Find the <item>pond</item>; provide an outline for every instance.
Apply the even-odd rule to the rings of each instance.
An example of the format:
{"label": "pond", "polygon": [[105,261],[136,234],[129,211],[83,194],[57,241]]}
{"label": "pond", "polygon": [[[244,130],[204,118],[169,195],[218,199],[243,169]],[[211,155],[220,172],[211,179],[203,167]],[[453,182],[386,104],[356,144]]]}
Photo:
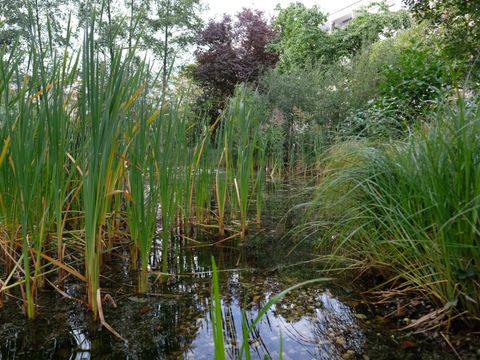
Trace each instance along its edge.
{"label": "pond", "polygon": [[[0,359],[213,359],[213,338],[210,318],[211,256],[215,258],[219,273],[225,343],[225,351],[229,359],[238,359],[242,338],[242,310],[249,324],[271,296],[290,286],[309,279],[325,277],[316,264],[307,262],[315,257],[311,244],[296,244],[286,234],[296,221],[293,213],[286,221],[283,217],[292,204],[291,194],[297,192],[297,188],[283,183],[267,193],[262,231],[251,230],[243,247],[236,240],[212,246],[177,238],[169,252],[169,276],[163,282],[159,275],[160,239],[152,249],[150,287],[148,295],[138,295],[135,291],[137,275],[130,272],[125,249],[119,248],[104,264],[102,282],[103,308],[106,320],[125,340],[121,340],[92,320],[81,300],[84,296],[84,286],[70,279],[65,285],[65,293],[73,299],[60,296],[55,290],[46,288],[39,293],[38,320],[28,321],[21,316],[20,300],[9,298],[0,312]],[[374,308],[345,280],[330,280],[309,285],[293,291],[270,309],[250,336],[250,350],[253,359],[262,359],[266,356],[277,359],[281,350],[284,359],[450,359],[434,340],[405,338],[403,334],[391,330],[378,322]],[[197,229],[196,238],[207,244],[208,232]]]}

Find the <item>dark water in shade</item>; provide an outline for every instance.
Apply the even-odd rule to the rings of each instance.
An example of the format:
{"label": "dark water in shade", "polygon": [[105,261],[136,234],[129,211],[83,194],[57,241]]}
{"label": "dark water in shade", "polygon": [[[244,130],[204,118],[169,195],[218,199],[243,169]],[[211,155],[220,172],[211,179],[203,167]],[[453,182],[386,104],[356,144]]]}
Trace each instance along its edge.
{"label": "dark water in shade", "polygon": [[[292,204],[290,196],[296,190],[285,185],[268,194],[266,201],[263,231],[256,233],[253,229],[247,238],[245,246],[239,247],[237,243],[225,243],[220,246],[203,246],[175,238],[170,253],[170,278],[161,284],[156,273],[161,246],[155,246],[152,252],[151,288],[147,296],[135,294],[136,275],[129,270],[128,263],[119,255],[106,262],[101,282],[102,294],[108,294],[116,301],[116,309],[107,298],[103,306],[107,322],[127,340],[121,341],[92,321],[82,302],[63,298],[52,289],[39,291],[39,315],[36,321],[27,321],[22,318],[19,299],[9,298],[0,312],[0,360],[21,359],[213,359],[213,341],[210,318],[211,256],[215,257],[220,272],[226,355],[231,359],[238,358],[242,335],[242,308],[245,312],[247,321],[251,323],[260,309],[271,296],[290,286],[302,281],[323,276],[315,265],[289,266],[313,258],[310,244],[299,245],[290,255],[294,243],[283,236],[296,220],[292,213],[288,221],[279,221]],[[253,359],[263,359],[265,355],[278,359],[281,346],[283,359],[403,359],[446,359],[453,358],[441,350],[435,342],[422,340],[415,348],[403,349],[397,335],[376,324],[375,315],[350,288],[348,284],[332,281],[306,286],[292,292],[271,308],[250,337],[250,350]],[[75,299],[84,299],[84,290],[80,283],[66,282],[66,292]],[[207,239],[208,235],[199,233],[197,239]]]}

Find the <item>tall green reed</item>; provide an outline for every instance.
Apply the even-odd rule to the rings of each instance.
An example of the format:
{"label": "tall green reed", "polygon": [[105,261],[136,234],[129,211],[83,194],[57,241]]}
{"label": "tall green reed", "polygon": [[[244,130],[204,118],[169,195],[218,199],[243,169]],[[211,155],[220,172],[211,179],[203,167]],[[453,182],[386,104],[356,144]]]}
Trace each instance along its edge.
{"label": "tall green reed", "polygon": [[181,174],[179,173],[182,168],[179,162],[185,139],[180,136],[184,133],[183,129],[185,125],[183,117],[178,116],[178,103],[171,103],[163,105],[167,108],[163,116],[155,122],[154,135],[154,153],[158,175],[158,184],[159,198],[161,210],[162,232],[162,272],[166,275],[168,268],[168,253],[171,231],[176,222],[176,217],[180,202],[179,194],[181,189],[180,185]]}
{"label": "tall green reed", "polygon": [[254,188],[256,196],[256,217],[257,227],[259,228],[261,224],[261,220],[263,207],[265,186],[266,178],[266,150],[265,145],[260,139],[258,144],[256,158],[256,175]]}
{"label": "tall green reed", "polygon": [[[44,76],[43,83],[53,84],[49,94],[49,100],[46,105],[45,121],[47,125],[48,152],[46,162],[46,178],[51,180],[47,183],[46,193],[50,203],[51,221],[55,223],[56,231],[56,240],[57,260],[63,262],[64,247],[63,240],[63,233],[65,222],[65,214],[64,210],[67,199],[67,193],[69,185],[76,173],[75,169],[71,170],[71,162],[67,156],[73,143],[74,127],[70,120],[73,116],[74,107],[68,105],[73,103],[73,85],[78,73],[79,52],[76,57],[68,54],[70,34],[70,25],[68,25],[66,46],[63,52],[60,56],[52,54],[53,60],[52,72],[54,77],[48,80]],[[59,278],[61,285],[64,271],[60,268]],[[48,71],[44,69],[44,74]]]}
{"label": "tall green reed", "polygon": [[130,120],[128,111],[145,86],[145,66],[137,65],[134,60],[134,53],[130,52],[125,55],[120,51],[116,52],[110,62],[110,66],[100,60],[94,46],[94,21],[85,31],[82,59],[81,84],[79,99],[79,112],[81,125],[85,134],[83,174],[83,186],[82,190],[85,222],[85,268],[88,290],[88,303],[96,318],[98,310],[97,297],[99,286],[100,263],[102,259],[105,223],[111,202],[111,197],[115,192],[124,167],[123,155],[125,145],[122,141],[122,130],[127,128],[126,123]]}
{"label": "tall green reed", "polygon": [[[195,213],[195,223],[211,229],[212,199],[216,198],[220,234],[224,233],[227,209],[240,212],[242,239],[246,234],[248,206],[255,192],[260,207],[264,174],[260,171],[264,162],[250,105],[243,99],[232,102],[231,111],[211,126],[206,126],[201,136],[191,136],[181,98],[167,101],[161,93],[158,97],[152,91],[155,81],[146,65],[137,59],[134,47],[127,51],[115,50],[108,60],[97,51],[95,39],[95,17],[86,23],[81,51],[73,52],[69,42],[58,51],[49,46],[42,50],[32,41],[30,55],[24,59],[14,45],[9,54],[0,49],[0,225],[2,229],[2,250],[8,259],[9,280],[2,289],[21,285],[25,296],[25,307],[28,317],[35,317],[35,290],[45,280],[51,282],[45,273],[58,272],[60,289],[66,272],[86,282],[89,307],[97,318],[101,271],[103,255],[111,251],[117,236],[122,238],[126,228],[133,240],[132,263],[140,265],[139,292],[146,292],[149,255],[159,213],[162,221],[162,272],[167,273],[172,230],[181,224],[191,222]],[[17,269],[23,274],[15,285],[10,280]],[[65,259],[77,259],[84,262],[83,270],[75,260],[67,264]],[[215,139],[217,125],[222,136]],[[64,257],[67,252],[76,256]]]}
{"label": "tall green reed", "polygon": [[147,290],[147,282],[149,259],[150,252],[155,234],[158,210],[159,190],[157,165],[155,159],[153,145],[149,140],[152,130],[149,125],[149,118],[146,112],[146,98],[142,97],[141,105],[135,108],[135,113],[140,116],[136,121],[129,124],[131,128],[130,132],[132,137],[127,151],[128,173],[128,187],[127,214],[130,233],[133,241],[132,258],[132,263],[133,269],[137,269],[138,251],[140,266],[138,288],[139,293],[145,293]]}
{"label": "tall green reed", "polygon": [[254,151],[257,140],[257,134],[254,127],[252,110],[245,98],[245,94],[241,93],[241,95],[234,99],[231,103],[227,113],[226,126],[234,127],[226,132],[233,135],[236,134],[234,145],[230,148],[232,152],[231,158],[235,159],[235,166],[233,176],[233,181],[240,217],[240,238],[244,241],[247,229],[249,197],[253,175],[254,163]]}
{"label": "tall green reed", "polygon": [[13,256],[15,236],[17,214],[16,187],[13,173],[11,170],[11,162],[9,161],[11,149],[12,133],[14,127],[16,116],[16,101],[19,97],[18,90],[21,85],[18,78],[18,64],[20,61],[20,56],[15,52],[18,42],[14,45],[8,54],[5,48],[0,48],[0,106],[1,116],[0,137],[1,141],[0,164],[0,222],[3,228],[6,229],[8,239],[5,239],[3,250],[5,254],[6,264],[6,270],[10,271],[13,265]]}
{"label": "tall green reed", "polygon": [[214,347],[215,351],[214,358],[216,360],[222,360],[226,359],[224,341],[222,306],[220,298],[220,291],[218,278],[218,274],[216,264],[214,259],[212,256],[212,301],[210,314],[211,318],[212,326],[212,331],[214,343]]}
{"label": "tall green reed", "polygon": [[207,136],[202,143],[202,153],[195,169],[195,217],[197,225],[208,221],[209,215],[209,210],[212,191],[212,185],[211,176],[212,178],[210,158],[211,152],[211,140],[209,136]]}
{"label": "tall green reed", "polygon": [[[1,54],[2,104],[4,110],[1,118],[4,143],[1,154],[0,185],[1,220],[8,230],[11,239],[6,251],[10,264],[13,259],[16,245],[14,240],[17,232],[17,224],[20,224],[22,254],[27,316],[31,318],[35,316],[34,300],[37,286],[42,285],[42,261],[46,234],[54,220],[60,230],[63,224],[62,206],[65,200],[66,178],[65,160],[66,146],[70,140],[66,130],[68,125],[68,110],[66,104],[68,97],[65,92],[75,77],[78,58],[67,56],[66,49],[61,57],[51,50],[48,56],[37,45],[33,39],[30,44],[30,54],[26,59],[16,55],[16,46],[13,46],[10,55]],[[57,231],[57,243],[61,244],[61,234]],[[69,29],[66,40],[68,47]],[[7,158],[9,163],[3,163]],[[31,275],[31,265],[34,269]],[[61,257],[60,250],[57,257]]]}
{"label": "tall green reed", "polygon": [[215,191],[217,207],[217,213],[219,230],[219,234],[222,238],[225,234],[225,212],[227,201],[227,192],[228,184],[227,180],[228,176],[226,169],[223,177],[221,173],[222,169],[222,165],[225,157],[224,168],[228,169],[229,165],[228,158],[228,148],[221,151],[220,159],[216,170],[215,177]]}
{"label": "tall green reed", "polygon": [[[45,135],[44,122],[38,121],[34,111],[35,106],[27,79],[19,87],[19,99],[17,103],[17,117],[12,131],[11,158],[12,169],[14,176],[13,180],[17,189],[16,198],[19,211],[19,222],[21,226],[21,235],[23,240],[22,249],[23,269],[25,285],[26,305],[25,312],[29,318],[35,318],[35,277],[31,277],[31,260],[36,253],[42,251],[42,235],[44,216],[46,210],[42,201],[41,190],[42,170],[45,160],[46,145],[44,141]],[[34,77],[29,81],[36,81]],[[35,61],[33,66],[37,67]]]}

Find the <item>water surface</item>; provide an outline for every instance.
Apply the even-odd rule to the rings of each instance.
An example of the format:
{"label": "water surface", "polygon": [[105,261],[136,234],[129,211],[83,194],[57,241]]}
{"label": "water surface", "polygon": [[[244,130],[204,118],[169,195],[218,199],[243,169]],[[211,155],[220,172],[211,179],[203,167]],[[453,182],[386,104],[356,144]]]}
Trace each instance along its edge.
{"label": "water surface", "polygon": [[[243,247],[237,241],[227,242],[214,246],[206,246],[176,237],[169,253],[169,273],[174,274],[162,282],[156,270],[160,268],[161,244],[159,239],[152,250],[150,281],[152,285],[147,295],[141,296],[135,293],[136,274],[130,271],[128,263],[122,257],[127,251],[120,248],[104,265],[102,281],[102,294],[108,296],[103,303],[106,320],[126,341],[120,340],[91,320],[90,314],[85,311],[83,286],[71,280],[67,281],[65,292],[75,300],[63,298],[51,288],[39,291],[39,318],[35,321],[23,320],[19,299],[9,298],[0,312],[0,359],[213,359],[213,341],[210,318],[211,256],[215,257],[218,266],[222,297],[222,311],[224,319],[225,351],[229,359],[238,359],[242,338],[242,310],[249,325],[270,297],[286,288],[302,281],[325,276],[315,264],[294,265],[315,258],[310,244],[298,244],[285,235],[297,220],[294,213],[284,216],[297,199],[291,197],[298,189],[289,185],[281,185],[267,195],[262,231],[251,230]],[[438,343],[423,340],[413,348],[404,348],[398,334],[378,325],[374,311],[345,281],[335,280],[309,285],[294,291],[271,308],[250,336],[249,342],[252,359],[262,359],[266,356],[277,359],[281,348],[283,359],[340,359],[449,359],[438,347]],[[212,241],[212,236],[198,228],[195,238],[207,244]]]}

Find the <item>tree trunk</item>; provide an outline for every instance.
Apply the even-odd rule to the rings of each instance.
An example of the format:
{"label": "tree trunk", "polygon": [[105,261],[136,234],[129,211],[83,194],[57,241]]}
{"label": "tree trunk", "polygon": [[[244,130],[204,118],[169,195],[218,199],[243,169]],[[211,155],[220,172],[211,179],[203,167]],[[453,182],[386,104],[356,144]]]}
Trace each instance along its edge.
{"label": "tree trunk", "polygon": [[162,88],[162,92],[164,95],[167,87],[168,69],[167,70],[168,64],[168,48],[169,34],[169,30],[170,4],[170,0],[167,1],[165,16],[166,20],[164,32],[164,37],[163,60],[163,69]]}
{"label": "tree trunk", "polygon": [[111,7],[111,0],[107,0],[107,8],[108,28],[108,39],[109,43],[108,45],[109,47],[110,61],[113,62],[114,52],[114,40],[112,37],[112,26]]}
{"label": "tree trunk", "polygon": [[129,37],[129,51],[131,51],[132,46],[133,32],[134,14],[134,0],[131,0],[130,5],[130,18]]}

